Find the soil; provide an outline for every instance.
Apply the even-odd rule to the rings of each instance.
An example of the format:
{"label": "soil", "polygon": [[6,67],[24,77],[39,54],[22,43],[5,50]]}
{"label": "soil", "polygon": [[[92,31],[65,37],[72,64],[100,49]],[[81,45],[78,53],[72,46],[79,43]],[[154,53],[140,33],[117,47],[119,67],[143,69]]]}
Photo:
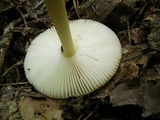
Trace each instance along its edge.
{"label": "soil", "polygon": [[0,119],[3,120],[156,120],[160,119],[160,0],[66,0],[66,8],[69,20],[84,19],[90,19],[98,21],[109,27],[116,33],[120,40],[122,47],[122,59],[118,71],[110,81],[101,88],[90,94],[83,96],[66,99],[57,99],[49,98],[35,90],[33,86],[29,84],[25,76],[23,65],[23,61],[25,57],[26,51],[32,40],[39,34],[53,25],[42,0],[1,0],[0,5]]}

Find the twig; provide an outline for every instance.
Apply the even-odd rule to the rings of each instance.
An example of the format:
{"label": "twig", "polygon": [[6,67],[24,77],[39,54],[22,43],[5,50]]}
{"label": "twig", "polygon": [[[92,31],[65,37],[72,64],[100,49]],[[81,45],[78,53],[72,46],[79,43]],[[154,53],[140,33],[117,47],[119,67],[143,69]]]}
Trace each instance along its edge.
{"label": "twig", "polygon": [[91,7],[96,14],[97,15],[99,16],[99,12],[95,9],[94,5],[91,5]]}
{"label": "twig", "polygon": [[7,74],[13,69],[18,66],[23,64],[23,60],[19,61],[18,62],[14,64],[9,68],[0,76],[1,78],[5,76]]}
{"label": "twig", "polygon": [[91,118],[91,116],[93,113],[93,111],[89,113],[86,118],[85,118],[82,120],[87,120],[90,116]]}
{"label": "twig", "polygon": [[17,9],[21,15],[22,18],[26,27],[28,27],[26,20],[24,16],[19,8],[17,8]]}
{"label": "twig", "polygon": [[17,78],[16,77],[16,82],[19,82],[20,78],[19,70],[20,69],[16,68]]}
{"label": "twig", "polygon": [[28,27],[26,20],[24,16],[19,8],[16,9],[19,11],[19,12],[23,20],[26,27]]}
{"label": "twig", "polygon": [[[21,22],[22,22],[22,18],[20,18],[18,19],[13,21],[6,27],[4,32],[2,36],[0,36],[0,40],[1,39],[7,35],[7,34],[11,33],[14,29],[15,26]],[[29,18],[29,14],[27,14],[25,15],[22,16],[26,19]]]}
{"label": "twig", "polygon": [[19,82],[17,83],[12,83],[0,84],[0,86],[4,86],[15,85],[22,85],[29,84],[29,82]]}
{"label": "twig", "polygon": [[[79,5],[78,0],[73,0],[73,4],[77,15],[78,17],[79,18],[80,18],[79,11]],[[78,7],[77,8],[77,6],[78,6]]]}
{"label": "twig", "polygon": [[136,27],[135,26],[136,24],[139,19],[140,15],[142,15],[144,12],[148,4],[152,2],[153,1],[147,1],[144,6],[140,9],[138,14],[135,19],[134,23],[132,24],[130,28]]}
{"label": "twig", "polygon": [[[29,14],[28,13],[24,15],[22,14],[23,17],[13,21],[7,26],[2,36],[0,36],[0,40],[1,39],[8,34],[13,31],[15,26],[23,21],[27,21],[25,20],[29,18]],[[39,2],[35,7],[35,9],[39,9],[44,3],[43,0]],[[25,25],[27,25],[27,22],[25,22]],[[21,13],[21,12],[20,11],[20,13]],[[23,19],[22,20],[22,18],[23,18]]]}
{"label": "twig", "polygon": [[[95,111],[91,111],[85,118],[83,118],[83,120],[86,120],[90,118],[94,112]],[[85,117],[83,116],[86,114],[87,110],[85,110],[78,118],[77,120],[82,120],[82,117]],[[98,105],[96,105],[94,109],[97,109],[98,107]],[[93,104],[94,104],[94,103],[93,102]]]}
{"label": "twig", "polygon": [[38,9],[44,5],[44,1],[43,0],[41,1],[33,8]]}
{"label": "twig", "polygon": [[128,19],[126,22],[127,24],[127,30],[129,43],[131,46],[132,42],[131,44],[131,38],[130,27]]}

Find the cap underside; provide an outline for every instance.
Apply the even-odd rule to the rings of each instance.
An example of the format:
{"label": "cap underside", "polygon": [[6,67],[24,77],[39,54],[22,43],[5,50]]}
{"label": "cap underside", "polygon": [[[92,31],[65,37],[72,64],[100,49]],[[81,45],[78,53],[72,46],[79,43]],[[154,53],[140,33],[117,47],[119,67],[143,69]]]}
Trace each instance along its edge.
{"label": "cap underside", "polygon": [[61,44],[58,36],[54,27],[47,30],[35,38],[28,49],[24,63],[24,67],[27,79],[37,90],[50,97],[57,98],[65,98],[87,94],[97,89],[105,84],[115,73],[118,68],[119,63],[121,58],[121,46],[119,40],[113,31],[107,27],[100,23],[90,20],[76,20],[69,23],[72,37],[77,49],[76,53],[71,57],[64,57],[61,50]]}

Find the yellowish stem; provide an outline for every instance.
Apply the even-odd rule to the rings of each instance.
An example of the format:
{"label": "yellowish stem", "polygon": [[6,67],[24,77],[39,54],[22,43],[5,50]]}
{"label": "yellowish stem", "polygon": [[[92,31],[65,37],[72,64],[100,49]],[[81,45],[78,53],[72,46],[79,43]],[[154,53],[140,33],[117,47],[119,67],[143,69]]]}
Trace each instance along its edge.
{"label": "yellowish stem", "polygon": [[63,51],[65,57],[69,57],[73,56],[76,50],[75,51],[75,47],[72,39],[70,30],[68,22],[67,13],[66,14],[65,4],[64,0],[44,0],[45,4],[46,4],[47,8],[52,20],[57,32],[61,42],[62,43]]}

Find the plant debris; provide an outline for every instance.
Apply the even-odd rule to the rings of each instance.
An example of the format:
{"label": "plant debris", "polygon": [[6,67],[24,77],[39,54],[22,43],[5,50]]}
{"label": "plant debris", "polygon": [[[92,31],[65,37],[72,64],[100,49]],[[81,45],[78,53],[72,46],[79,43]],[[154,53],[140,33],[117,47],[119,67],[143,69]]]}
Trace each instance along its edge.
{"label": "plant debris", "polygon": [[102,120],[150,120],[160,119],[160,33],[160,2],[157,0],[66,0],[66,8],[68,13],[68,17],[70,20],[83,18],[96,20],[110,27],[114,31],[115,31],[119,38],[122,46],[122,59],[118,70],[114,77],[104,86],[91,94],[75,98],[71,98],[63,100],[49,98],[36,91],[28,82],[25,76],[23,68],[23,61],[28,47],[32,40],[40,33],[52,26],[52,23],[42,0],[27,0],[29,1],[21,0],[2,0],[0,3],[0,51],[0,120],[26,120],[30,119],[39,120],[91,120],[95,119]]}

